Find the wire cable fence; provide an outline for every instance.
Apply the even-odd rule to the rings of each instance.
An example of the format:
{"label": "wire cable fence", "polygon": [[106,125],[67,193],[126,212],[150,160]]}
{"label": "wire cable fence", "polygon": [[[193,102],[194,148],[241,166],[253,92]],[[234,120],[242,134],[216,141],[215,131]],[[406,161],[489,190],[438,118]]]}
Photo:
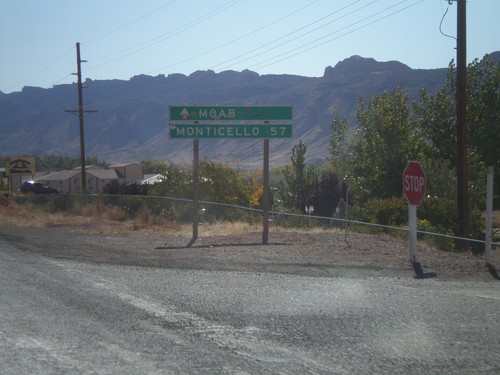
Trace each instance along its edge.
{"label": "wire cable fence", "polygon": [[[108,219],[120,221],[135,220],[141,221],[145,224],[160,225],[175,222],[186,224],[193,222],[193,200],[169,197],[134,195],[108,195],[60,194],[58,195],[16,195],[15,200],[29,210],[41,210],[47,212],[62,212],[94,216],[101,215]],[[272,209],[269,213],[270,226],[288,229],[329,229],[334,228],[345,231],[345,240],[349,244],[349,234],[353,232],[360,233],[381,234],[408,239],[409,228],[405,226],[393,226],[349,219],[345,212],[338,212],[331,217],[318,216],[310,214],[296,213],[279,211]],[[198,218],[200,223],[212,224],[222,222],[241,222],[258,225],[263,221],[263,209],[246,207],[232,204],[203,201],[199,201],[199,207]],[[443,250],[453,250],[456,241],[467,241],[475,248],[476,252],[482,252],[486,245],[486,240],[469,238],[417,229],[418,239],[431,244]],[[493,249],[500,249],[500,242],[491,242]]]}

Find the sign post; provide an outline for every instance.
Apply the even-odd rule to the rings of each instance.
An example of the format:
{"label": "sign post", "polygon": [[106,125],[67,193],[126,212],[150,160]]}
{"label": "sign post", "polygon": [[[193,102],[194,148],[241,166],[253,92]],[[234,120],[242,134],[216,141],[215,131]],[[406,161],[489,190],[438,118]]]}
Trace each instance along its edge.
{"label": "sign post", "polygon": [[416,214],[417,208],[421,203],[425,195],[426,187],[426,176],[419,162],[415,161],[409,161],[405,169],[403,175],[403,190],[408,203],[409,230],[410,248],[410,262],[416,263],[417,245],[417,218]]}
{"label": "sign post", "polygon": [[198,142],[199,138],[212,139],[226,138],[231,139],[264,139],[263,176],[263,227],[262,244],[268,244],[269,215],[269,138],[292,138],[292,106],[169,106],[169,134],[172,139],[194,139],[193,174],[193,189],[194,193],[193,204],[193,237],[189,244],[193,245],[198,236],[198,151]]}
{"label": "sign post", "polygon": [[262,244],[267,245],[269,236],[269,192],[269,139],[264,139],[263,142],[264,155],[263,160],[263,194],[262,198],[263,214],[263,227]]}

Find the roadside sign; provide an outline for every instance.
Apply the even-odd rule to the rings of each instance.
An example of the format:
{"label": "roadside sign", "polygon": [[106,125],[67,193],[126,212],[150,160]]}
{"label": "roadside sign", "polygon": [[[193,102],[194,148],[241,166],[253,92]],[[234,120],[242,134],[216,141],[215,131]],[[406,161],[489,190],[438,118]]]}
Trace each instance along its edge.
{"label": "roadside sign", "polygon": [[169,106],[170,124],[189,124],[212,123],[231,122],[241,124],[266,124],[272,121],[278,120],[278,121],[291,123],[292,119],[292,106]]}
{"label": "roadside sign", "polygon": [[169,132],[170,138],[179,139],[193,139],[193,236],[188,246],[192,245],[198,237],[199,205],[199,138],[205,138],[214,139],[219,138],[254,139],[259,138],[263,139],[264,156],[263,161],[263,180],[264,190],[262,199],[263,213],[263,227],[262,244],[268,244],[269,217],[269,138],[292,138],[292,106],[169,106]]}
{"label": "roadside sign", "polygon": [[196,124],[186,124],[174,125],[170,124],[170,138],[207,138],[246,139],[269,138],[292,138],[292,124],[278,124],[266,125],[258,124],[254,125],[240,124],[216,124],[212,125]]}
{"label": "roadside sign", "polygon": [[12,174],[30,174],[34,175],[35,171],[35,157],[29,156],[19,156],[21,157],[7,158],[6,161],[6,175],[8,176]]}
{"label": "roadside sign", "polygon": [[292,138],[292,106],[169,106],[170,126],[169,132],[170,138],[187,139],[207,138],[211,139],[220,138],[247,139]]}
{"label": "roadside sign", "polygon": [[419,206],[424,198],[426,190],[426,177],[424,172],[419,162],[413,161],[409,161],[404,171],[403,176],[403,190],[406,198],[409,204],[412,205]]}
{"label": "roadside sign", "polygon": [[408,207],[408,214],[410,253],[410,260],[413,265],[417,264],[417,216],[416,214],[417,208],[421,203],[425,195],[426,189],[426,176],[419,162],[415,161],[409,161],[403,173],[403,190],[406,198],[409,204]]}

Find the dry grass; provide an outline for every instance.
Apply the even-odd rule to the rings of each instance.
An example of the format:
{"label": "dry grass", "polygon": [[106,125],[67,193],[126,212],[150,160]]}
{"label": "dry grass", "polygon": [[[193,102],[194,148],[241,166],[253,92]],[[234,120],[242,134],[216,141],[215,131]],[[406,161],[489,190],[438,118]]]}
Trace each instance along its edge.
{"label": "dry grass", "polygon": [[17,204],[12,200],[2,196],[0,199],[0,225],[3,227],[29,227],[31,226],[40,227],[42,226],[39,220],[37,220],[35,216]]}
{"label": "dry grass", "polygon": [[[0,224],[4,227],[72,228],[84,230],[92,233],[111,234],[124,233],[134,231],[153,232],[159,234],[177,234],[189,237],[192,233],[192,224],[183,224],[153,215],[149,209],[141,208],[133,220],[123,220],[126,215],[122,207],[115,206],[103,207],[100,211],[96,205],[77,205],[68,213],[52,213],[35,210],[31,212],[11,199],[2,197],[0,201]],[[251,224],[243,222],[218,222],[216,223],[199,223],[199,237],[226,236],[232,236],[250,233],[257,233],[262,232],[262,223]],[[326,230],[316,227],[302,230],[292,230],[295,232],[320,233]],[[270,231],[277,233],[291,231],[278,226],[271,225]],[[328,231],[335,231],[339,229],[328,229]]]}
{"label": "dry grass", "polygon": [[[24,206],[17,204],[13,199],[2,196],[0,200],[0,227],[67,228],[86,231],[90,233],[103,234],[115,234],[133,232],[146,232],[164,235],[174,234],[189,238],[192,234],[192,224],[183,224],[153,215],[149,209],[142,207],[132,220],[125,220],[126,214],[123,208],[116,206],[103,207],[100,211],[95,205],[77,205],[68,213],[52,213],[39,210],[29,210]],[[215,223],[200,223],[198,233],[200,238],[227,236],[235,236],[262,232],[262,223],[251,224],[243,222],[219,222]],[[303,233],[314,234],[343,232],[342,228],[331,228],[325,229],[319,226],[305,229],[292,229],[276,226],[271,223],[270,232],[275,233]],[[495,228],[500,228],[500,211],[495,211]]]}

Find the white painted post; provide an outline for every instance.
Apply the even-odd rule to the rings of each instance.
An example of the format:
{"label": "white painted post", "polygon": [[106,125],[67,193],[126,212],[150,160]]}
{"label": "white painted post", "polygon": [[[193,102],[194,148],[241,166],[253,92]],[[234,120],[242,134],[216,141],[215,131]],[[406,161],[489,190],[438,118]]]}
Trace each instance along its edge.
{"label": "white painted post", "polygon": [[493,167],[488,167],[487,180],[487,187],[486,210],[486,217],[485,250],[485,260],[486,264],[491,264],[492,246],[492,233],[493,211]]}
{"label": "white painted post", "polygon": [[349,190],[347,187],[346,191],[345,204],[345,239],[346,243],[348,243],[347,239],[348,221],[348,212],[349,206],[348,208],[349,194]]}
{"label": "white painted post", "polygon": [[410,260],[413,264],[416,262],[417,248],[417,219],[416,215],[417,207],[416,205],[408,204],[409,225],[409,229],[410,251]]}

